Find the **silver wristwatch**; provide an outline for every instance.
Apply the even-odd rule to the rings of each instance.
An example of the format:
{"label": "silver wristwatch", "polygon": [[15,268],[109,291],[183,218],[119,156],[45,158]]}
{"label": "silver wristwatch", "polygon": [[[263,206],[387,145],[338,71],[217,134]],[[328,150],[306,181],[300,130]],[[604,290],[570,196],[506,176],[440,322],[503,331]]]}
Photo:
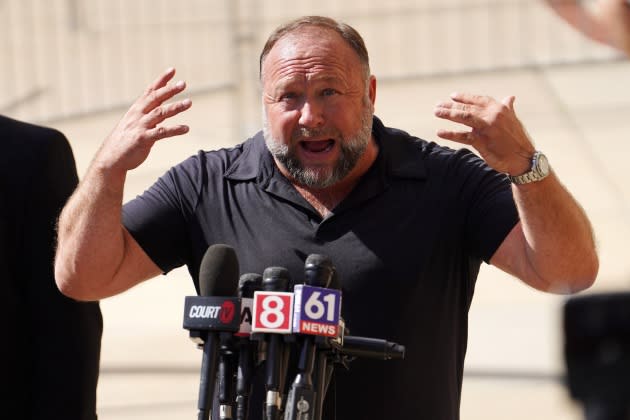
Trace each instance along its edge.
{"label": "silver wristwatch", "polygon": [[542,180],[549,175],[550,171],[550,167],[547,159],[545,155],[540,151],[536,151],[532,158],[532,164],[531,169],[527,172],[521,175],[517,176],[512,176],[508,174],[508,177],[512,183],[519,185],[525,184]]}

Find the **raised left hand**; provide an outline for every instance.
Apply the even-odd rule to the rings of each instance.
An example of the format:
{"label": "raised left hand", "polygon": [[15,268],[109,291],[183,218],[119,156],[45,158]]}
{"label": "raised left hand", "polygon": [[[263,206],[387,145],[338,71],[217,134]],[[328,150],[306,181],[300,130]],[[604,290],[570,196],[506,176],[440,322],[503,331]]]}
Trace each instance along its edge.
{"label": "raised left hand", "polygon": [[434,113],[437,117],[468,126],[472,130],[438,130],[437,135],[441,138],[472,146],[476,149],[484,160],[495,170],[513,175],[520,175],[528,171],[531,166],[531,160],[535,150],[532,142],[524,127],[516,115],[513,107],[515,96],[508,96],[500,102],[489,96],[485,96],[461,93],[455,93],[450,96],[451,100],[437,104]]}

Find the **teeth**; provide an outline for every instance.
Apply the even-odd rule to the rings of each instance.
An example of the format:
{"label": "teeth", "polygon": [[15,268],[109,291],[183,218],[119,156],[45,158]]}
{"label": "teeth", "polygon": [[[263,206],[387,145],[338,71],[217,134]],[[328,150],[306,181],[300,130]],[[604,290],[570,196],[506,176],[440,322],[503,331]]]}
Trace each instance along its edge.
{"label": "teeth", "polygon": [[301,143],[303,147],[310,152],[316,153],[325,152],[331,150],[335,142],[331,140],[321,140],[319,141],[305,141]]}

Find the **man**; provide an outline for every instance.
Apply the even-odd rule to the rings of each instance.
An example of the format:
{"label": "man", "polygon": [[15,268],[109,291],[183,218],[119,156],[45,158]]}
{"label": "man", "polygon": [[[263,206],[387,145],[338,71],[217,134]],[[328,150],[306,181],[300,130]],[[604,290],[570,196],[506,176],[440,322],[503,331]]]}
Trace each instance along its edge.
{"label": "man", "polygon": [[630,0],[599,0],[591,2],[587,5],[583,1],[575,0],[546,0],[556,14],[581,33],[595,41],[615,48],[630,56]]}
{"label": "man", "polygon": [[[260,57],[264,130],[235,148],[197,154],[165,174],[146,194],[121,207],[125,173],[143,162],[157,140],[186,133],[189,127],[161,125],[166,119],[191,107],[189,99],[163,104],[186,88],[183,82],[169,83],[175,72],[170,68],[136,101],[97,153],[87,175],[62,213],[56,268],[60,290],[78,299],[95,299],[117,294],[142,281],[186,263],[195,283],[201,258],[210,243],[225,243],[236,248],[241,271],[260,273],[268,266],[285,266],[296,281],[302,277],[305,257],[312,253],[328,254],[336,265],[343,292],[343,315],[353,334],[388,339],[407,346],[404,362],[353,361],[350,371],[337,370],[328,391],[325,418],[354,419],[411,418],[458,419],[468,311],[481,260],[500,267],[538,289],[566,293],[584,289],[593,283],[598,267],[590,225],[583,212],[535,150],[513,110],[513,96],[500,103],[488,97],[458,94],[436,108],[436,116],[471,126],[471,131],[440,131],[439,136],[474,146],[486,162],[466,150],[454,151],[386,127],[373,115],[377,80],[370,74],[367,50],[359,34],[349,26],[324,17],[305,17],[278,28],[269,38]],[[517,176],[512,187],[504,173]],[[529,174],[535,156],[537,172]]]}
{"label": "man", "polygon": [[78,183],[78,179],[72,150],[64,135],[55,130],[29,124],[0,116],[0,141],[3,151],[0,155],[0,270],[0,279],[3,285],[2,319],[4,323],[0,356],[3,366],[1,370],[4,389],[0,397],[3,413],[19,413],[19,419],[96,420],[96,394],[99,366],[102,320],[98,302],[77,302],[61,294],[55,284],[53,269],[56,221],[61,209]]}

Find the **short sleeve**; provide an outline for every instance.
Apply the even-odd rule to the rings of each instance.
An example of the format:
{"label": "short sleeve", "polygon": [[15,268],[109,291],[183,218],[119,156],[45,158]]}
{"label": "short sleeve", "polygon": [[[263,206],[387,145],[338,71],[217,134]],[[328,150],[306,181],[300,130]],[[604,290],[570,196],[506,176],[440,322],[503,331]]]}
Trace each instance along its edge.
{"label": "short sleeve", "polygon": [[457,170],[457,175],[462,181],[460,198],[463,202],[460,207],[465,210],[465,227],[466,243],[470,253],[488,263],[502,242],[519,220],[518,212],[514,201],[510,183],[506,175],[492,169],[480,158],[468,150],[462,149],[456,154],[460,159]]}
{"label": "short sleeve", "polygon": [[199,197],[202,180],[200,160],[198,156],[194,156],[172,168],[155,182],[149,189],[123,206],[122,220],[125,227],[151,259],[165,274],[173,269],[188,263],[191,258],[191,245],[190,234],[194,220],[194,213]]}

